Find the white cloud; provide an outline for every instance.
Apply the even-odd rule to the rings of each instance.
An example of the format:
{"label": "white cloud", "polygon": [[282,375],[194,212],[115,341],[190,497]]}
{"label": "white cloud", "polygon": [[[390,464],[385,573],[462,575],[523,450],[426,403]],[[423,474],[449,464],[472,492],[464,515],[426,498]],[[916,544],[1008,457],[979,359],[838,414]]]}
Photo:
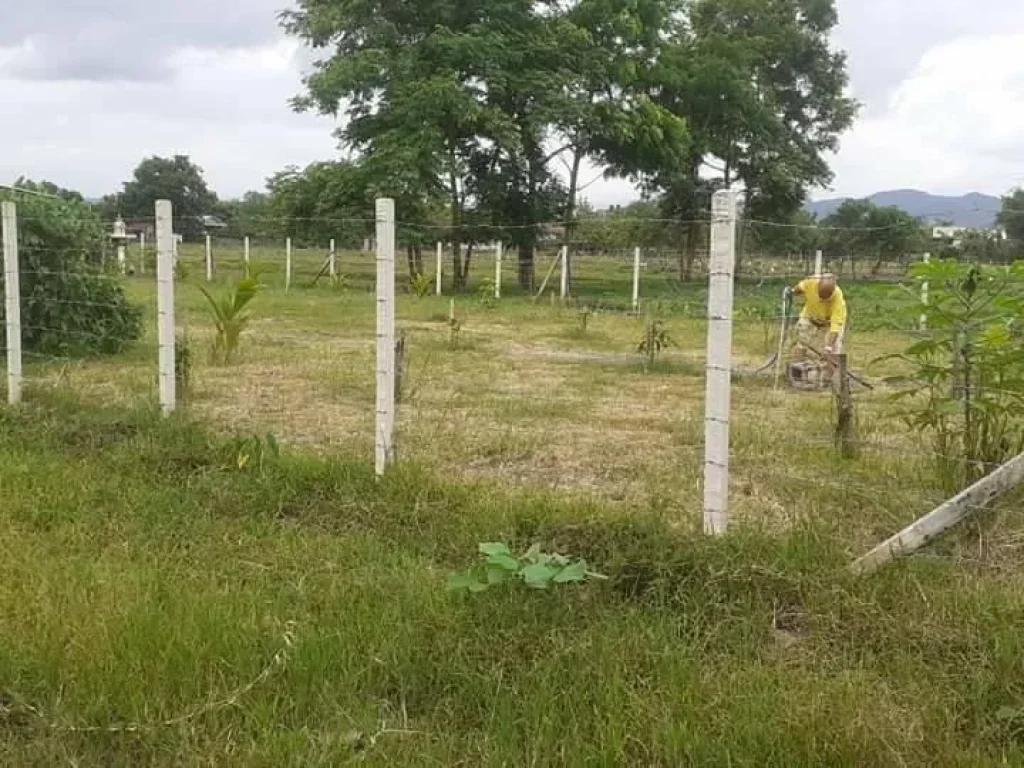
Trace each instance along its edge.
{"label": "white cloud", "polygon": [[926,52],[910,75],[891,92],[885,111],[862,119],[845,138],[833,166],[836,173],[835,191],[844,195],[863,196],[879,190],[912,186],[936,193],[961,194],[970,190],[999,193],[1024,181],[1024,33],[966,37],[935,46]]}
{"label": "white cloud", "polygon": [[167,61],[173,75],[164,80],[145,82],[87,82],[0,80],[0,145],[11,150],[0,152],[0,179],[9,180],[21,175],[50,180],[94,197],[117,190],[142,158],[153,155],[188,154],[205,170],[211,186],[223,196],[235,196],[262,185],[265,178],[289,164],[301,165],[337,155],[331,120],[311,115],[296,115],[289,109],[288,100],[302,88],[294,43],[283,41],[268,46],[220,51],[187,48],[177,51]]}

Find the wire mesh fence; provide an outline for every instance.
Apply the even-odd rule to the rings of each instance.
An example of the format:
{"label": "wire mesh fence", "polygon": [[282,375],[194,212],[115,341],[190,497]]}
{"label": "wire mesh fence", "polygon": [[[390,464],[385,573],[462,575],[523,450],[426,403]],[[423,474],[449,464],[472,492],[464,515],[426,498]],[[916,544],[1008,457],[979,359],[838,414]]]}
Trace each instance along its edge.
{"label": "wire mesh fence", "polygon": [[[399,225],[394,253],[397,291],[395,450],[398,459],[432,467],[447,476],[566,492],[632,506],[692,512],[701,503],[705,442],[709,259],[708,237],[671,247],[544,241],[528,249],[512,241],[454,244],[448,231]],[[176,243],[174,250],[176,366],[181,407],[225,434],[267,435],[309,451],[371,457],[376,443],[378,367],[376,336],[378,253],[372,238],[344,234],[367,221],[324,221],[317,228],[339,227],[338,237],[313,239],[262,234],[205,237]],[[739,260],[731,324],[732,428],[730,503],[739,518],[787,520],[813,507],[823,495],[841,493],[882,504],[897,521],[938,501],[945,491],[935,477],[936,451],[903,423],[880,379],[894,368],[872,362],[903,349],[914,339],[921,286],[907,273],[922,253],[868,254],[835,248],[821,255],[821,270],[837,273],[851,310],[846,346],[853,370],[877,387],[855,387],[857,462],[845,464],[835,446],[835,403],[829,392],[801,393],[775,388],[772,374],[783,322],[782,288],[818,271],[815,250],[785,254],[747,250]],[[97,254],[34,244],[25,219],[18,223],[26,386],[64,387],[99,405],[157,402],[157,246],[152,229],[124,245],[123,264],[115,244],[107,241]],[[225,322],[216,305],[233,306],[245,275],[255,275],[261,289],[239,312],[237,347],[224,355]],[[740,222],[737,239],[762,240],[758,222]],[[134,337],[125,326],[126,305],[139,324]],[[98,223],[105,234],[114,222]]]}

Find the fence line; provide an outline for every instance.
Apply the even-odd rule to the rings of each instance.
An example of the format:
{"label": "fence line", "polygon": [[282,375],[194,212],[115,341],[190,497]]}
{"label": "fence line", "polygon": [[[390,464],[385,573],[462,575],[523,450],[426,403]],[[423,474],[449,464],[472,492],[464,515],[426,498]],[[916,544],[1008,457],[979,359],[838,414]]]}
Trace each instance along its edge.
{"label": "fence line", "polygon": [[[736,415],[732,413],[733,333],[742,321],[770,323],[779,319],[774,282],[805,277],[810,257],[770,264],[772,270],[748,255],[747,268],[763,273],[757,288],[735,282],[741,221],[737,214],[735,193],[724,191],[715,195],[714,209],[704,223],[710,223],[709,253],[700,246],[695,253],[659,251],[638,246],[618,249],[612,254],[587,253],[570,243],[547,243],[535,252],[534,266],[539,276],[550,265],[549,278],[560,268],[559,296],[566,300],[578,296],[585,311],[570,313],[571,304],[558,304],[552,291],[552,317],[564,326],[557,334],[570,338],[568,325],[579,322],[571,338],[585,339],[590,307],[607,300],[609,308],[624,315],[646,309],[656,316],[660,308],[654,303],[664,298],[668,307],[694,319],[706,308],[707,332],[704,365],[703,470],[703,509],[705,529],[711,534],[723,533],[729,524],[730,462],[736,462],[730,451],[730,430],[737,427]],[[406,423],[441,417],[403,402],[402,420],[398,418],[401,336],[397,333],[396,272],[405,272],[396,259],[401,233],[392,200],[379,200],[375,219],[374,255],[357,250],[337,249],[342,236],[327,239],[327,247],[289,236],[260,241],[247,234],[243,238],[197,237],[182,247],[180,258],[196,272],[192,280],[174,271],[177,246],[170,203],[158,202],[155,211],[155,260],[146,261],[146,234],[139,233],[139,274],[145,274],[147,264],[155,265],[157,354],[149,354],[143,363],[151,386],[155,366],[161,412],[171,414],[185,398],[179,390],[175,282],[193,286],[203,281],[199,260],[205,258],[206,282],[223,281],[237,265],[272,266],[264,281],[280,294],[282,286],[294,296],[325,273],[344,283],[352,276],[364,279],[359,288],[374,286],[376,315],[373,430],[375,471],[381,475],[395,459],[397,436],[405,435]],[[18,264],[17,228],[26,222],[17,220],[14,204],[4,204],[5,301],[9,398],[15,403],[21,388],[22,337],[33,333],[64,334],[70,342],[87,331],[67,331],[48,319],[21,322],[18,280],[27,281],[39,275],[75,275],[74,265],[87,258],[95,265],[95,255],[86,249],[34,248],[33,253],[67,254],[68,258],[54,260],[52,269],[25,262],[26,247]],[[436,356],[447,335],[447,347],[471,355],[494,355],[488,344],[472,345],[502,323],[485,321],[474,330],[473,322],[496,306],[488,290],[468,291],[446,323],[440,313],[441,303],[427,298],[411,324],[412,333],[433,334],[425,346]],[[517,295],[535,297],[535,286],[521,287],[517,281],[503,281],[507,243],[499,238],[493,251],[478,248],[472,252],[475,288],[487,284],[493,259],[493,299],[506,302]],[[446,254],[443,240],[435,245],[435,264],[422,264],[431,255],[412,251],[410,264],[419,268],[408,289],[442,294]],[[551,397],[539,390],[527,397],[511,386],[509,400],[515,397],[557,423],[562,417],[558,410],[572,408],[573,398]],[[638,393],[628,407],[616,401],[593,407],[619,408],[615,418],[631,416],[630,405],[645,410],[660,395],[653,391]],[[335,344],[323,351],[324,361],[338,369],[353,365],[351,357],[339,358],[358,345]],[[499,430],[489,423],[479,430],[496,441],[503,429],[515,434],[516,412],[503,417],[498,410]],[[694,282],[683,291],[675,277],[685,257],[691,256]],[[137,288],[142,282],[108,267],[106,274],[99,274],[100,279]],[[73,300],[55,296],[48,302],[55,307],[72,304],[82,308],[117,306],[99,301]],[[904,452],[876,442],[854,440],[853,446],[893,456]],[[429,384],[439,390],[450,386],[454,403],[463,381],[448,379]],[[764,295],[765,308],[749,305],[734,307],[736,298]],[[442,365],[441,375],[470,379],[477,374],[471,365],[456,373]],[[484,446],[468,463],[486,460],[487,451],[505,452],[506,446]],[[369,355],[369,329],[358,324],[362,353]],[[27,351],[31,359],[54,361],[74,358]],[[828,267],[820,250],[813,255],[815,274]],[[543,378],[524,368],[518,387],[531,385],[530,378]],[[302,347],[308,340],[295,341],[294,328],[281,344]],[[594,360],[618,365],[612,354],[595,353]],[[269,407],[263,398],[246,404],[254,410]],[[357,405],[370,420],[368,387],[365,402]],[[673,358],[673,363],[700,363],[698,354],[688,359]],[[349,302],[329,300],[322,307],[347,307]],[[922,303],[927,304],[929,287],[924,283],[919,294]],[[258,374],[273,378],[278,372],[271,367],[269,372],[257,368]],[[369,361],[362,361],[361,369],[369,381]],[[916,290],[906,292],[909,305],[918,297]],[[358,427],[369,442],[369,424]],[[909,325],[915,325],[917,306],[909,316]],[[801,436],[802,443],[810,446],[817,440]],[[183,299],[200,301],[194,290]],[[507,365],[519,364],[519,359],[510,354]],[[332,388],[352,385],[331,380]],[[154,285],[152,276],[146,283],[151,296]],[[301,397],[316,400],[306,388]],[[523,302],[524,317],[533,306]],[[434,286],[429,278],[431,265],[434,269]],[[694,463],[700,462],[694,441]],[[912,455],[927,459],[926,450]],[[613,343],[623,344],[621,334]],[[282,324],[293,321],[290,313]],[[581,353],[576,362],[588,359]],[[329,326],[320,335],[329,336]],[[127,358],[113,358],[123,364]],[[707,277],[707,290],[701,285]],[[544,341],[559,337],[551,334]]]}

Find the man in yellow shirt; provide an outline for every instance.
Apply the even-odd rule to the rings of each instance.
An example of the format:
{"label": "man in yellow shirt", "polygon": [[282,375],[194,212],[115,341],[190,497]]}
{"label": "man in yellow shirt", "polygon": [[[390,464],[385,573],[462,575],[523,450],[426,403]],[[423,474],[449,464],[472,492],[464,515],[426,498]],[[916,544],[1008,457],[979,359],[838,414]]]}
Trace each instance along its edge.
{"label": "man in yellow shirt", "polygon": [[793,356],[794,360],[804,360],[807,356],[807,345],[813,342],[821,332],[825,331],[825,343],[823,351],[826,356],[827,369],[825,380],[830,381],[834,370],[835,356],[842,353],[847,322],[847,307],[843,293],[837,284],[835,276],[830,273],[819,276],[809,277],[790,290],[791,295],[805,297],[805,302],[796,327],[797,344]]}

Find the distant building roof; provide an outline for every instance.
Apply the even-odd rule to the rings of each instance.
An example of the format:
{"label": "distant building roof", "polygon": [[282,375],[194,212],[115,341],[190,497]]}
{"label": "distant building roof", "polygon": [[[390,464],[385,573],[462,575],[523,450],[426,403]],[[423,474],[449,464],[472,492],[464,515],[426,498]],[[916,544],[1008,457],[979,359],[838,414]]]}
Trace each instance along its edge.
{"label": "distant building roof", "polygon": [[200,218],[205,229],[217,229],[226,228],[227,224],[222,220],[216,216],[212,215],[205,215]]}

